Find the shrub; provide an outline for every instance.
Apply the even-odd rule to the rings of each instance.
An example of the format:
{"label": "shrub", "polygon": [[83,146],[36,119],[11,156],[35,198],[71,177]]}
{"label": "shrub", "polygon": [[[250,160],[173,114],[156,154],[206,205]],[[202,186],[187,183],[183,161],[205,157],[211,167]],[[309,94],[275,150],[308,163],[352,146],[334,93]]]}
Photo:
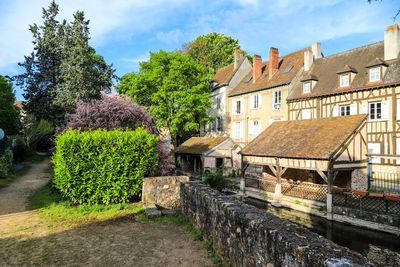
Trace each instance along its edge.
{"label": "shrub", "polygon": [[139,128],[134,131],[122,130],[107,131],[103,129],[85,132],[70,130],[56,137],[56,153],[53,157],[54,169],[54,184],[64,195],[74,202],[91,204],[98,203],[108,204],[113,203],[123,203],[128,202],[141,195],[142,179],[154,171],[157,166],[157,146],[158,140],[156,136],[149,134],[144,128]]}
{"label": "shrub", "polygon": [[205,176],[205,182],[211,187],[220,191],[227,186],[227,181],[223,174],[224,173],[224,169],[223,168],[219,168],[214,172],[206,173]]}
{"label": "shrub", "polygon": [[[12,147],[14,158],[14,164],[17,164],[23,161],[25,157],[26,147],[23,137],[18,135],[12,135],[14,136],[9,136],[7,142],[9,147]],[[14,144],[13,145],[13,140],[15,140]]]}
{"label": "shrub", "polygon": [[[130,128],[130,130],[134,130],[139,127],[143,127],[147,129],[148,133],[160,136],[160,133],[156,126],[154,118],[147,112],[145,107],[141,106],[134,102],[128,97],[120,96],[119,95],[110,97],[104,94],[100,100],[93,100],[90,102],[78,102],[76,112],[66,115],[67,123],[63,128],[59,128],[57,132],[67,131],[70,127],[75,130],[81,129],[82,131],[95,130],[102,128],[107,130],[122,129]],[[172,160],[165,141],[160,137],[157,149],[159,155],[158,162],[158,166],[153,175],[168,175],[172,173],[175,167]]]}
{"label": "shrub", "polygon": [[25,143],[30,150],[35,150],[38,142],[45,138],[49,138],[53,133],[54,132],[54,128],[52,124],[46,120],[42,119],[39,122],[33,115],[29,114],[23,119],[23,131]]}
{"label": "shrub", "polygon": [[0,155],[0,178],[6,178],[14,172],[13,159],[13,153],[11,149],[10,148],[6,148],[4,151],[4,153]]}

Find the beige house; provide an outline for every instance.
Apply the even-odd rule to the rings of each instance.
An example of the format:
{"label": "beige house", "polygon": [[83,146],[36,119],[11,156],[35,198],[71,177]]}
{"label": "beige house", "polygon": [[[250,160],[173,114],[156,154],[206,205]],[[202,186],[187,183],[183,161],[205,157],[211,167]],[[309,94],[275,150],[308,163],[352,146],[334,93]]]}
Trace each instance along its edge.
{"label": "beige house", "polygon": [[374,171],[382,171],[400,174],[400,160],[396,160],[396,155],[400,155],[400,63],[399,59],[400,45],[400,32],[397,24],[387,28],[384,33],[384,41],[371,44],[321,58],[312,57],[307,50],[304,54],[305,65],[300,75],[292,84],[292,89],[287,99],[289,120],[298,120],[346,116],[362,114],[368,114],[367,133],[368,154],[385,154],[387,157],[378,157],[372,158],[372,167]]}
{"label": "beige house", "polygon": [[234,89],[228,94],[228,98],[226,116],[231,118],[227,128],[227,131],[236,144],[242,147],[252,140],[272,123],[276,121],[288,120],[288,112],[286,100],[291,87],[291,83],[303,66],[304,56],[305,51],[315,54],[315,57],[321,57],[321,52],[317,43],[313,49],[307,48],[280,57],[278,49],[271,47],[269,54],[269,61],[263,62],[260,56],[255,55],[253,61],[253,67]]}
{"label": "beige house", "polygon": [[223,136],[227,136],[227,127],[230,122],[230,117],[226,114],[227,102],[227,95],[243,78],[252,68],[251,64],[241,50],[237,49],[234,53],[234,62],[227,66],[218,70],[210,83],[210,98],[212,102],[212,106],[208,112],[208,116],[215,118],[213,123],[203,126],[201,130],[201,136],[206,136],[210,137]]}

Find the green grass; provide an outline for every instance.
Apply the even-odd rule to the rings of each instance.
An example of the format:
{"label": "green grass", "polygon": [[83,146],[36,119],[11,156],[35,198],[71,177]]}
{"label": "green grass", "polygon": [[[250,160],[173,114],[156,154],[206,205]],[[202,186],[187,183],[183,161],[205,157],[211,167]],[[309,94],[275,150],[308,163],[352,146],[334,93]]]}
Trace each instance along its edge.
{"label": "green grass", "polygon": [[40,156],[36,154],[33,153],[29,156],[27,161],[29,161],[34,164],[38,164],[42,162],[46,157],[44,156]]}
{"label": "green grass", "polygon": [[144,209],[142,205],[136,204],[122,204],[100,205],[76,205],[69,201],[63,198],[59,192],[53,189],[50,182],[49,184],[37,192],[29,198],[29,206],[31,210],[37,210],[40,216],[46,220],[55,223],[78,223],[87,222],[112,218],[118,216],[141,212]]}

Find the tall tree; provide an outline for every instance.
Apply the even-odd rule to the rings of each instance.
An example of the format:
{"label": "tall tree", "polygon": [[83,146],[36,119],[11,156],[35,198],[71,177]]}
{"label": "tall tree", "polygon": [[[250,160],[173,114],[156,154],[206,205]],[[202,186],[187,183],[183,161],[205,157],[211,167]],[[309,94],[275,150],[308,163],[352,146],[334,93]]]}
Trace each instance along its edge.
{"label": "tall tree", "polygon": [[74,23],[65,25],[65,35],[63,49],[64,58],[60,66],[60,73],[59,77],[60,83],[58,84],[54,93],[54,103],[59,106],[63,107],[68,112],[73,112],[79,100],[87,102],[93,99],[100,99],[102,89],[109,89],[112,85],[112,78],[117,78],[114,74],[115,70],[112,69],[112,65],[107,65],[102,57],[95,54],[95,50],[88,44],[89,38],[89,20],[85,20],[84,12],[78,10],[74,15]]}
{"label": "tall tree", "polygon": [[184,44],[179,52],[186,55],[190,56],[196,63],[201,65],[205,68],[208,80],[210,80],[220,68],[227,66],[233,62],[233,53],[236,49],[240,49],[240,45],[238,44],[238,40],[233,39],[232,37],[217,33],[213,32],[215,33],[211,33],[197,37],[194,41]]}
{"label": "tall tree", "polygon": [[60,66],[63,58],[62,51],[63,28],[65,21],[61,24],[56,20],[59,10],[57,5],[53,0],[47,10],[43,8],[43,25],[39,26],[36,24],[30,25],[29,28],[33,36],[33,40],[34,48],[32,52],[29,56],[25,56],[25,61],[18,64],[25,69],[25,73],[20,75],[16,76],[17,84],[23,87],[25,92],[24,96],[27,101],[24,108],[26,112],[31,114],[40,119],[45,119],[55,123],[62,119],[63,114],[60,114],[60,109],[53,104],[52,97],[52,93],[59,82]]}
{"label": "tall tree", "polygon": [[167,52],[161,50],[157,53],[150,53],[150,58],[148,62],[141,62],[139,72],[132,74],[125,74],[117,87],[118,92],[128,95],[138,103],[147,107],[152,115],[156,118],[157,127],[161,128],[166,126],[170,131],[173,144],[177,146],[177,137],[181,135],[184,131],[195,130],[199,130],[200,123],[207,121],[208,119],[206,112],[211,104],[207,91],[205,74],[202,66],[194,63],[193,59],[179,53]]}
{"label": "tall tree", "polygon": [[19,130],[20,126],[20,114],[18,109],[14,105],[15,99],[15,95],[12,89],[12,85],[9,81],[8,82],[4,76],[0,76],[0,127],[4,130],[6,134],[17,134]]}
{"label": "tall tree", "polygon": [[29,27],[33,35],[34,49],[30,56],[25,56],[25,61],[18,64],[25,69],[25,73],[16,77],[18,84],[24,88],[25,92],[24,96],[27,101],[25,109],[39,119],[45,119],[56,125],[61,125],[64,121],[65,112],[72,112],[79,100],[87,101],[100,98],[100,92],[111,87],[113,78],[116,78],[112,65],[107,65],[102,57],[95,54],[95,50],[88,44],[89,39],[89,21],[85,20],[84,13],[79,11],[75,14],[73,23],[67,23],[64,19],[62,23],[56,20],[59,11],[57,3],[52,1],[48,9],[43,9],[43,25],[39,26],[35,24]]}

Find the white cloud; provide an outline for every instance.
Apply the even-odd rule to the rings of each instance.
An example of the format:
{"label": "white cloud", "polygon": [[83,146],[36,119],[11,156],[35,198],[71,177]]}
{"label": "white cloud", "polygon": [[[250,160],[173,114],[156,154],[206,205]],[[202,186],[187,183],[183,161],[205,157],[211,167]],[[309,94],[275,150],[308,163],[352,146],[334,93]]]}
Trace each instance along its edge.
{"label": "white cloud", "polygon": [[172,44],[175,45],[179,45],[182,40],[183,36],[184,36],[183,32],[179,29],[175,29],[168,32],[158,32],[156,36],[156,37],[158,40],[170,45]]}

